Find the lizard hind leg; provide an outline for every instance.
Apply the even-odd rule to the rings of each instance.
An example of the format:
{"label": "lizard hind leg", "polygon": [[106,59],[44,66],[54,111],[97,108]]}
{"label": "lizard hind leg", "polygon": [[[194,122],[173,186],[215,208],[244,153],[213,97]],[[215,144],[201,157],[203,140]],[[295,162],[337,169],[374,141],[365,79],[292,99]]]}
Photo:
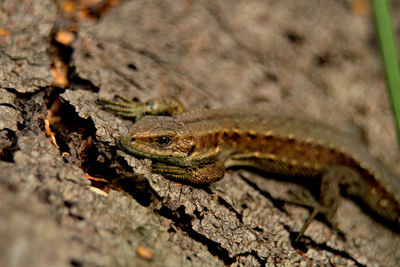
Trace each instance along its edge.
{"label": "lizard hind leg", "polygon": [[287,202],[306,207],[313,209],[311,213],[299,232],[295,240],[297,242],[303,235],[317,215],[321,214],[332,228],[341,233],[343,232],[337,227],[336,223],[333,219],[333,215],[334,215],[337,209],[333,206],[325,206],[322,202],[318,200],[307,190],[301,193],[296,191],[291,193],[294,195],[294,198],[287,201]]}
{"label": "lizard hind leg", "polygon": [[338,205],[338,201],[340,196],[340,185],[350,176],[354,176],[353,170],[347,167],[341,166],[333,166],[326,169],[321,175],[320,192],[319,200],[316,200],[308,190],[303,195],[295,194],[296,199],[290,202],[300,205],[312,208],[312,212],[297,236],[295,241],[298,241],[302,235],[303,235],[314,218],[319,214],[323,215],[330,226],[336,231],[344,236],[344,234],[337,225],[336,221],[334,219]]}

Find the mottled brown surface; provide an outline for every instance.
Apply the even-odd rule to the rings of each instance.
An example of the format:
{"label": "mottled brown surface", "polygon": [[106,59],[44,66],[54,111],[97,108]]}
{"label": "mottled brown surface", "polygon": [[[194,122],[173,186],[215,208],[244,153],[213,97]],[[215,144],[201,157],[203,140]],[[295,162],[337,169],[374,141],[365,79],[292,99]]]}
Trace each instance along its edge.
{"label": "mottled brown surface", "polygon": [[[190,109],[233,107],[282,111],[311,119],[319,119],[348,132],[361,133],[371,153],[400,171],[394,130],[380,65],[371,17],[352,6],[357,1],[290,1],[274,0],[228,1],[125,1],[104,13],[93,8],[91,19],[69,14],[64,1],[9,1],[0,3],[0,266],[192,266],[327,265],[395,266],[400,260],[400,235],[392,231],[345,198],[341,198],[337,218],[340,228],[346,233],[346,241],[320,220],[313,222],[301,243],[294,243],[294,238],[309,214],[306,209],[280,202],[295,185],[271,179],[242,170],[229,170],[224,179],[206,188],[197,188],[172,182],[150,172],[148,160],[138,160],[117,149],[115,140],[127,132],[132,123],[101,110],[94,102],[99,96],[108,97],[118,94],[143,100],[163,96],[176,96]],[[53,87],[55,79],[49,71],[56,58],[63,60],[69,68],[68,86],[64,88]],[[77,36],[69,48],[53,42],[54,33],[61,29],[75,31]],[[47,117],[59,148],[52,143],[45,125]],[[400,17],[396,16],[394,23],[396,38],[400,41]],[[117,180],[121,174],[135,172],[129,179]],[[395,13],[400,11],[398,2],[393,1]],[[102,179],[88,179],[87,173]]]}

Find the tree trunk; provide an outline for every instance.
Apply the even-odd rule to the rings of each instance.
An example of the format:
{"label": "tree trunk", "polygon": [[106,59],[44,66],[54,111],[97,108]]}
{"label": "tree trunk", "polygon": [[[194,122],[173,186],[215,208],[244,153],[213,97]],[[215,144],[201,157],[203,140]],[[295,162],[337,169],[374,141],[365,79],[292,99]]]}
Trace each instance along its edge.
{"label": "tree trunk", "polygon": [[[366,13],[368,1],[265,1],[261,0],[243,1],[106,1],[90,2],[2,0],[0,7],[0,266],[260,266],[325,265],[394,266],[400,262],[400,236],[347,198],[342,197],[335,218],[346,237],[341,236],[322,221],[314,220],[300,242],[293,241],[311,211],[283,201],[291,190],[302,190],[301,185],[240,169],[228,170],[224,179],[207,187],[198,188],[173,182],[151,172],[150,160],[134,158],[118,148],[118,140],[133,123],[102,110],[96,103],[97,98],[120,95],[141,100],[173,95],[183,102],[188,110],[225,107],[271,110],[323,121],[352,134],[360,132],[371,152],[383,161],[400,169],[394,129],[375,40],[371,15]],[[400,5],[392,0],[394,13],[400,11]],[[400,19],[397,15],[394,27],[399,33]],[[314,181],[304,181],[306,186],[313,186]]]}

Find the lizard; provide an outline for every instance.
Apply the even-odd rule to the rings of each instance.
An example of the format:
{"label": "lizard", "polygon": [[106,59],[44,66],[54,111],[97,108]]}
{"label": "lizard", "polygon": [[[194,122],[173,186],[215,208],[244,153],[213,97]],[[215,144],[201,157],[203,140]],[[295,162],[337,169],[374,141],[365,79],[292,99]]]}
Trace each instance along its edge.
{"label": "lizard", "polygon": [[375,213],[388,222],[398,231],[400,227],[400,177],[370,154],[365,147],[357,139],[321,122],[290,117],[286,115],[239,109],[210,109],[187,112],[179,100],[174,98],[154,99],[143,103],[118,96],[120,100],[99,99],[104,108],[126,118],[135,118],[136,122],[127,135],[122,137],[120,142],[123,149],[134,156],[151,159],[153,172],[161,174],[170,179],[189,184],[207,185],[224,178],[226,168],[241,166],[254,168],[270,173],[294,177],[300,179],[319,179],[319,199],[311,198],[299,198],[292,202],[311,207],[313,211],[297,235],[296,241],[302,236],[316,215],[322,214],[330,225],[340,232],[333,219],[338,206],[338,197],[343,192],[347,195],[359,200]]}

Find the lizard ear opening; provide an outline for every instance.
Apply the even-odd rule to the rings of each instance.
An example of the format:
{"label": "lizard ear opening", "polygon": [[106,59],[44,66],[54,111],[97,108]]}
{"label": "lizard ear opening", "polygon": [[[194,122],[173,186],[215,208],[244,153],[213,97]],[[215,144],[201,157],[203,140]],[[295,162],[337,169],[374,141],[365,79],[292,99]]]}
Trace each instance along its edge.
{"label": "lizard ear opening", "polygon": [[187,155],[189,157],[194,151],[196,147],[196,145],[193,145],[190,149]]}

